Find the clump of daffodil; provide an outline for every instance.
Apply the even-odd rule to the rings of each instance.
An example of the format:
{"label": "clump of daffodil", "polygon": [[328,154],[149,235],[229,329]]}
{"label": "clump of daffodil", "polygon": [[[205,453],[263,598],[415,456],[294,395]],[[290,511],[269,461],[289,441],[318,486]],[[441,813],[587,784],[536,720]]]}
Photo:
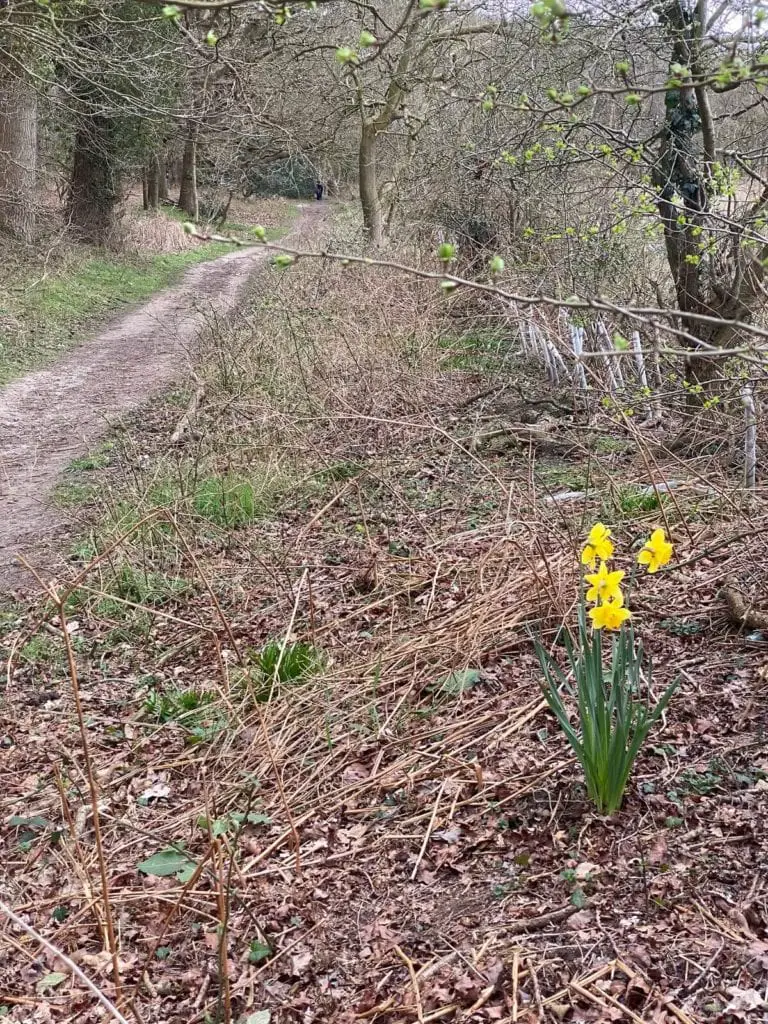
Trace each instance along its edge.
{"label": "clump of daffodil", "polygon": [[[674,679],[654,706],[640,695],[644,686],[650,687],[651,664],[646,664],[641,642],[636,641],[622,587],[626,572],[611,568],[614,548],[610,530],[602,522],[594,525],[581,552],[581,564],[591,570],[584,575],[586,586],[579,604],[577,638],[567,630],[565,640],[569,671],[563,671],[553,656],[536,640],[536,652],[546,681],[544,695],[582,766],[589,795],[601,814],[611,814],[620,808],[632,766],[644,740],[665,709],[678,683]],[[637,561],[653,574],[670,562],[674,550],[662,527],[654,530],[638,555]],[[563,690],[577,702],[577,717],[569,713],[563,701]],[[609,657],[604,658],[602,631],[613,632]]]}

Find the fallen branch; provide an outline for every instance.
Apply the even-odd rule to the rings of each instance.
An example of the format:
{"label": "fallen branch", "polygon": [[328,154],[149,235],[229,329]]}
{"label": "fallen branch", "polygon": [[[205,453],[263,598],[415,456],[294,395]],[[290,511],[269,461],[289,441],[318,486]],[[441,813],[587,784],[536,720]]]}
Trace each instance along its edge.
{"label": "fallen branch", "polygon": [[757,630],[768,629],[768,613],[754,606],[733,584],[725,587],[722,592],[731,621],[742,628]]}
{"label": "fallen branch", "polygon": [[534,917],[518,921],[511,922],[503,927],[505,934],[520,934],[540,929],[554,923],[558,923],[567,919],[584,907],[578,908],[572,905],[568,906]]}

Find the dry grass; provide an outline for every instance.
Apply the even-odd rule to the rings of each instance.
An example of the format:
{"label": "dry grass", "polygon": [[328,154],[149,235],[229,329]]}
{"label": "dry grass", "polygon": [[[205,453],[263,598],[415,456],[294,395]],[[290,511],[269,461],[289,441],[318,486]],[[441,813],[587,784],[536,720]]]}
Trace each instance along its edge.
{"label": "dry grass", "polygon": [[184,232],[182,222],[169,216],[162,210],[154,213],[131,207],[121,219],[108,240],[108,247],[121,252],[134,254],[179,252],[199,244],[196,240]]}
{"label": "dry grass", "polygon": [[[759,872],[767,763],[759,741],[765,712],[764,654],[729,628],[717,590],[723,572],[740,578],[766,560],[761,496],[746,532],[733,471],[713,458],[691,465],[668,453],[660,435],[637,444],[599,411],[588,425],[562,416],[547,433],[559,446],[517,432],[513,446],[493,451],[477,439],[513,417],[523,380],[529,409],[548,394],[520,363],[514,379],[452,364],[439,340],[447,331],[443,302],[428,284],[303,263],[257,283],[251,311],[231,325],[211,323],[197,359],[206,400],[180,447],[167,446],[188,395],[150,409],[116,436],[90,517],[100,559],[82,569],[73,618],[120,950],[122,983],[145,1021],[237,1020],[270,1008],[273,1021],[591,1020],[692,1021],[723,1011],[732,989],[763,991],[767,886]],[[665,723],[639,762],[624,812],[609,822],[590,814],[568,754],[541,701],[528,627],[553,627],[570,614],[578,578],[573,552],[584,525],[601,513],[629,546],[663,515],[677,539],[680,567],[640,586],[632,604],[663,681],[679,671],[684,680]],[[80,747],[60,645],[62,634],[40,604],[8,621],[10,738],[2,814],[41,815],[62,832],[56,843],[37,836],[25,850],[9,832],[4,897],[114,995]],[[12,1020],[89,1014],[89,994],[74,986],[39,992],[35,944],[7,928],[2,953]],[[261,704],[253,699],[254,654],[270,639],[307,642],[323,654],[325,668]],[[268,481],[252,525],[230,530],[205,517],[195,499],[200,480]],[[211,693],[196,744],[183,724],[153,720],[145,696],[152,689]],[[141,876],[135,866],[151,853],[180,842],[199,868],[189,881]],[[626,485],[681,476],[689,482],[660,508],[636,508]],[[575,504],[547,501],[574,472],[592,479],[589,495]],[[270,818],[217,834],[201,823],[255,811]],[[135,594],[114,584],[125,564],[147,581]],[[338,248],[355,243],[354,227],[342,222],[324,242]]]}

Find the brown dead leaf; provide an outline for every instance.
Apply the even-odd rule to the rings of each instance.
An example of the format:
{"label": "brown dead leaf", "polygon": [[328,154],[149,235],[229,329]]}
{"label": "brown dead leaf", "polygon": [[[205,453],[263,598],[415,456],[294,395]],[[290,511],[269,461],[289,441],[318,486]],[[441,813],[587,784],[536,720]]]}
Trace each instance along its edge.
{"label": "brown dead leaf", "polygon": [[341,782],[343,787],[350,787],[362,783],[368,779],[370,772],[369,767],[360,762],[352,762],[345,767],[341,775]]}
{"label": "brown dead leaf", "polygon": [[291,965],[291,974],[295,977],[300,977],[304,975],[312,960],[312,952],[309,950],[305,950],[290,957]]}
{"label": "brown dead leaf", "polygon": [[600,865],[586,861],[577,865],[574,871],[574,876],[576,880],[582,882],[599,874],[601,870]]}
{"label": "brown dead leaf", "polygon": [[739,1015],[745,1014],[760,1009],[768,1008],[768,1003],[756,989],[744,989],[737,986],[731,986],[726,990],[731,999],[729,1003],[725,1008],[724,1012]]}
{"label": "brown dead leaf", "polygon": [[594,914],[591,909],[586,908],[570,916],[566,921],[565,925],[569,930],[576,931],[587,927],[593,923],[594,919]]}
{"label": "brown dead leaf", "polygon": [[651,865],[658,865],[667,862],[667,839],[662,835],[656,841],[649,852],[648,860]]}

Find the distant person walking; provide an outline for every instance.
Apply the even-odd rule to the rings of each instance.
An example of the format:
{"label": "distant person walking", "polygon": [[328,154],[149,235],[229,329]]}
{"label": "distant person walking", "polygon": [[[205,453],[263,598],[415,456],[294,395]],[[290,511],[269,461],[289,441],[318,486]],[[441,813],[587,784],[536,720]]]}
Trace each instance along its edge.
{"label": "distant person walking", "polygon": [[315,197],[317,201],[322,200],[324,192],[324,185],[318,181],[315,186]]}

